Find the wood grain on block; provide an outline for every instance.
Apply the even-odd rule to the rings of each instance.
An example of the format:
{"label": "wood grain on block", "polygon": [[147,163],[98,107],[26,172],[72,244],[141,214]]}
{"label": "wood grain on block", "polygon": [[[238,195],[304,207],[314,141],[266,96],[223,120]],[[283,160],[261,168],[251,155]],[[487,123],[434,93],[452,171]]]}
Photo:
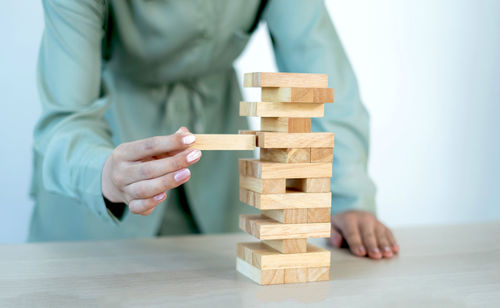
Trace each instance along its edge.
{"label": "wood grain on block", "polygon": [[296,87],[305,88],[328,88],[328,74],[293,73],[260,72],[255,72],[253,73],[244,73],[244,87]]}
{"label": "wood grain on block", "polygon": [[261,119],[261,131],[275,132],[296,133],[307,133],[311,132],[311,118],[298,118],[276,117],[265,117]]}
{"label": "wood grain on block", "polygon": [[261,210],[292,209],[323,208],[331,208],[331,192],[319,193],[308,193],[293,191],[287,191],[287,193],[281,194],[263,194],[245,189],[240,187],[240,201]]}
{"label": "wood grain on block", "polygon": [[330,267],[331,255],[329,250],[315,246],[311,244],[307,244],[307,250],[305,253],[283,254],[273,249],[266,245],[259,242],[252,242],[248,243],[238,243],[238,257],[259,269],[265,270],[270,269],[305,268],[316,267]]}
{"label": "wood grain on block", "polygon": [[201,150],[254,150],[256,147],[256,136],[248,134],[195,134],[196,140],[194,144],[189,147]]}
{"label": "wood grain on block", "polygon": [[237,257],[236,263],[236,267],[237,271],[259,284],[261,285],[284,284],[284,269],[277,269],[263,270],[259,269],[247,262]]}
{"label": "wood grain on block", "polygon": [[324,104],[291,103],[269,102],[246,102],[242,101],[240,104],[240,116],[263,117],[286,117],[295,118],[318,117],[324,117]]}
{"label": "wood grain on block", "polygon": [[304,208],[305,209],[291,209],[269,210],[263,210],[262,215],[273,219],[279,222],[287,224],[290,223],[292,224],[297,223],[308,223],[308,209]]}
{"label": "wood grain on block", "polygon": [[288,118],[288,133],[310,133],[311,131],[311,118]]}
{"label": "wood grain on block", "polygon": [[331,192],[331,178],[316,178],[294,179],[286,179],[286,186],[287,188],[303,192],[317,193],[326,192]]}
{"label": "wood grain on block", "polygon": [[333,148],[331,147],[328,147],[324,148],[311,148],[311,152],[310,159],[311,157],[311,162],[332,162],[333,160]]}
{"label": "wood grain on block", "polygon": [[284,283],[301,283],[308,282],[308,268],[290,268],[284,270]]}
{"label": "wood grain on block", "polygon": [[284,149],[274,148],[270,149],[262,148],[260,150],[260,157],[261,161],[277,162],[284,163],[311,163],[311,148],[290,148]]}
{"label": "wood grain on block", "polygon": [[[238,169],[240,176],[246,176],[248,175],[247,170],[247,165],[250,165],[243,159],[239,159],[238,162]],[[288,183],[287,184],[288,186]]]}
{"label": "wood grain on block", "polygon": [[264,285],[285,284],[306,282],[325,281],[329,280],[330,267],[300,268],[274,269],[262,270],[239,258],[236,259],[236,268],[238,272],[257,283],[260,285]]}
{"label": "wood grain on block", "polygon": [[288,133],[310,133],[311,131],[311,118],[288,118]]}
{"label": "wood grain on block", "polygon": [[331,222],[331,209],[329,208],[310,208],[308,209],[307,210],[307,223],[327,223]]}
{"label": "wood grain on block", "polygon": [[280,252],[281,253],[305,253],[307,250],[307,239],[285,239],[283,240],[270,240],[262,241],[262,243]]}
{"label": "wood grain on block", "polygon": [[253,130],[239,130],[238,132],[239,134],[250,135],[256,135],[257,131]]}
{"label": "wood grain on block", "polygon": [[258,139],[257,144],[260,148],[333,148],[334,144],[334,133],[324,133],[320,132],[316,133],[293,133],[271,132],[257,132]]}
{"label": "wood grain on block", "polygon": [[330,278],[330,267],[312,267],[307,269],[307,282],[324,281],[328,281]]}
{"label": "wood grain on block", "polygon": [[284,179],[323,178],[332,178],[332,163],[283,163],[267,162],[254,159],[239,159],[239,169],[240,175],[255,177],[263,179],[279,179],[286,178]]}
{"label": "wood grain on block", "polygon": [[261,240],[291,239],[298,238],[318,238],[329,237],[331,227],[329,223],[285,224],[279,223],[274,220],[261,215],[240,215],[239,224],[240,229]]}
{"label": "wood grain on block", "polygon": [[284,194],[286,191],[286,179],[262,179],[240,175],[239,184],[240,182],[240,188],[243,188],[247,190],[263,194]]}
{"label": "wood grain on block", "polygon": [[292,102],[315,103],[322,103],[333,102],[334,98],[334,93],[332,88],[293,88],[263,87],[262,90],[262,101],[277,102]]}

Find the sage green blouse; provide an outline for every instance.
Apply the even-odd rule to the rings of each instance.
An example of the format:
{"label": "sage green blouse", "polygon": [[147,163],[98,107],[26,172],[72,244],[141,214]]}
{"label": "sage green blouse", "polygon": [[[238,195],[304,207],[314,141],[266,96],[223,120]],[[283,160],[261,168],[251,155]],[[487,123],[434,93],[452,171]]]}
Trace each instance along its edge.
{"label": "sage green blouse", "polygon": [[[34,162],[32,193],[36,203],[32,217],[29,236],[30,241],[125,238],[155,236],[167,221],[177,221],[176,199],[171,196],[148,217],[127,213],[119,219],[107,209],[101,193],[101,169],[115,146],[121,143],[157,135],[173,134],[182,124],[195,133],[234,133],[247,127],[247,119],[239,116],[240,86],[232,64],[248,42],[260,2],[255,0],[190,0],[178,1],[88,0],[84,1],[44,0],[45,27],[40,49],[38,67],[38,85],[42,114],[35,129]],[[285,72],[323,73],[329,74],[329,86],[335,89],[335,103],[326,105],[325,118],[313,120],[312,130],[334,132],[336,137],[332,187],[334,213],[350,209],[374,210],[374,186],[367,173],[368,147],[368,115],[360,100],[357,82],[323,2],[318,0],[270,0],[265,7],[261,19],[267,23],[279,70]],[[202,233],[238,231],[238,215],[251,209],[239,202],[237,158],[252,156],[251,152],[221,151],[205,151],[200,162],[191,167],[192,179],[184,185],[192,217]],[[165,233],[179,233],[181,226]]]}

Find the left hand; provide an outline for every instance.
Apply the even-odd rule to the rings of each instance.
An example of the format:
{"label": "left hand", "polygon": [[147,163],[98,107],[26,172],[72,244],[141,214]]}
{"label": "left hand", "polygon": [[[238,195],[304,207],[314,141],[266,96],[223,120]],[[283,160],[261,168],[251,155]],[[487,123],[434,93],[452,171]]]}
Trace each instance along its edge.
{"label": "left hand", "polygon": [[383,224],[372,214],[366,211],[350,210],[332,216],[332,232],[329,240],[330,244],[336,247],[341,247],[342,243],[345,239],[352,253],[357,256],[362,257],[367,256],[373,259],[390,258],[399,251],[399,247],[390,229]]}

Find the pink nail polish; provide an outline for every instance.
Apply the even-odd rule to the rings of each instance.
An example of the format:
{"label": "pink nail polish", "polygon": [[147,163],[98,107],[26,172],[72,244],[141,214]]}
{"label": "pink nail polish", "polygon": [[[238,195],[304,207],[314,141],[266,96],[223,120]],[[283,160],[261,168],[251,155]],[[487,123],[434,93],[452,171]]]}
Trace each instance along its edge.
{"label": "pink nail polish", "polygon": [[194,135],[190,134],[191,135],[188,135],[182,138],[183,145],[184,144],[190,144],[194,143],[194,142],[196,139]]}
{"label": "pink nail polish", "polygon": [[364,247],[362,246],[357,249],[359,253],[363,255],[364,254],[366,254],[366,251]]}
{"label": "pink nail polish", "polygon": [[186,179],[190,176],[190,170],[188,169],[184,169],[177,171],[174,175],[174,177],[175,181],[180,182]]}
{"label": "pink nail polish", "polygon": [[391,248],[389,246],[385,246],[384,249],[385,252],[392,252]]}
{"label": "pink nail polish", "polygon": [[370,250],[373,251],[371,252],[378,254],[380,254],[380,250],[378,248],[374,248]]}
{"label": "pink nail polish", "polygon": [[156,201],[160,201],[164,198],[165,194],[166,193],[162,193],[160,194],[156,195],[152,198]]}
{"label": "pink nail polish", "polygon": [[201,157],[201,151],[199,150],[194,150],[188,154],[186,158],[187,162],[192,162]]}

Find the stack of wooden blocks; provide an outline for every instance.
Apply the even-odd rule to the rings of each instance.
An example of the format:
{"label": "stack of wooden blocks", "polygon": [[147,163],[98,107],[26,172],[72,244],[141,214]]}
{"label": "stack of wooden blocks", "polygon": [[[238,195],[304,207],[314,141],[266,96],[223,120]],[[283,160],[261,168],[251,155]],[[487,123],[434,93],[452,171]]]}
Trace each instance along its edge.
{"label": "stack of wooden blocks", "polygon": [[261,87],[262,94],[261,102],[240,102],[240,116],[261,117],[261,131],[241,131],[240,134],[256,135],[256,145],[260,148],[260,160],[252,159],[243,159],[239,160],[240,185],[240,201],[261,210],[262,215],[242,215],[239,222],[240,228],[262,242],[239,243],[237,251],[237,270],[260,284],[279,284],[328,280],[330,272],[330,251],[306,243],[308,238],[325,238],[330,236],[331,202],[330,182],[332,174],[332,168],[334,137],[333,133],[311,133],[311,118],[324,116],[324,103],[333,102],[333,89],[328,88],[328,76],[323,74],[261,73],[249,73],[244,76],[244,87]]}

